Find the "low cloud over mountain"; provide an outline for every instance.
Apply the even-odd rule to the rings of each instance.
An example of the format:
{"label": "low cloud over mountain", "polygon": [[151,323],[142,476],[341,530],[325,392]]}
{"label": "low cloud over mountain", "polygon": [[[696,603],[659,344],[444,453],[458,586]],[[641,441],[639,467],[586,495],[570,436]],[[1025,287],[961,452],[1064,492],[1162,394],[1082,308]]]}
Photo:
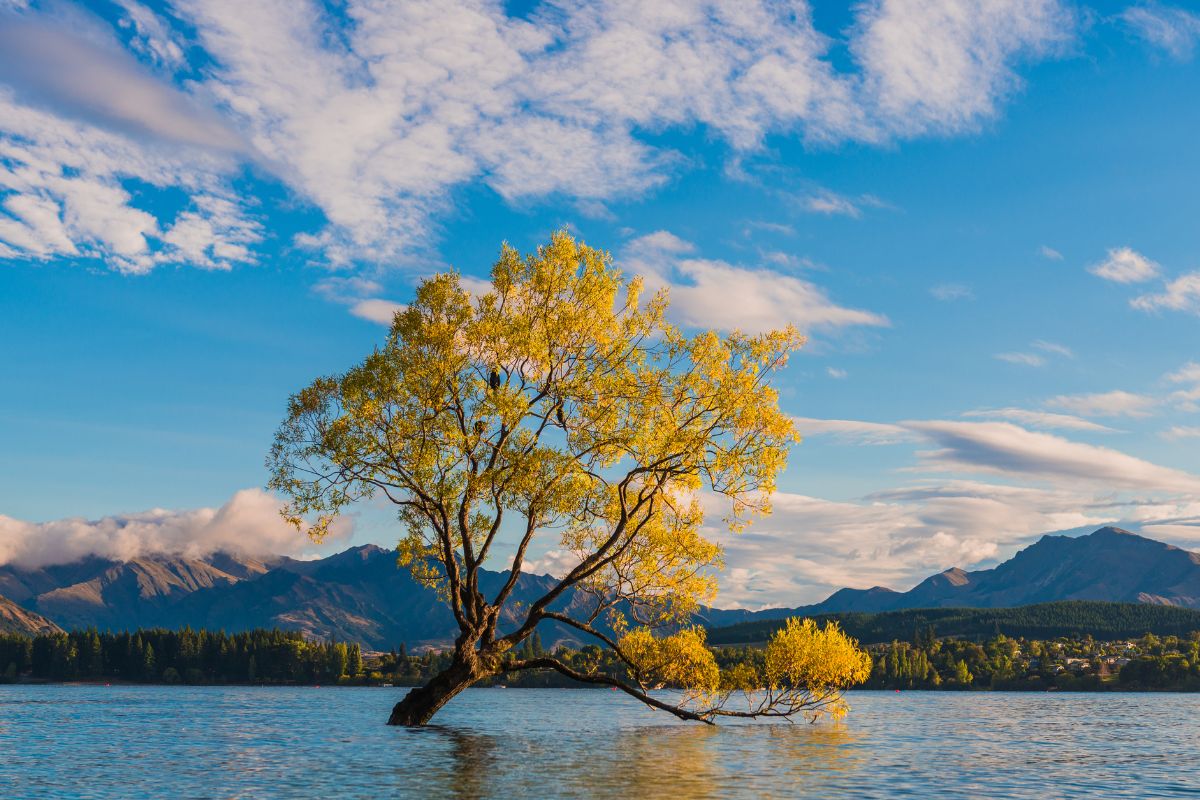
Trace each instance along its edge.
{"label": "low cloud over mountain", "polygon": [[[297,555],[312,544],[279,517],[279,500],[261,490],[247,489],[238,492],[220,508],[203,508],[179,511],[157,509],[93,520],[71,518],[39,523],[27,522],[0,515],[0,563],[28,569],[67,564],[89,557],[120,561],[128,561],[152,555],[179,556],[191,559],[203,558],[217,552],[251,555],[280,554]],[[348,519],[340,521],[331,533],[334,541],[346,539],[352,531],[352,523]]]}

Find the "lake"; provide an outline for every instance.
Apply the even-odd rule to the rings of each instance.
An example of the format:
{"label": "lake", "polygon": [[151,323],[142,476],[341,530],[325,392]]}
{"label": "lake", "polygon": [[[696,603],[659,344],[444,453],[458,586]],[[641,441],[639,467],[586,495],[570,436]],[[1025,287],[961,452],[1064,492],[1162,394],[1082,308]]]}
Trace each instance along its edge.
{"label": "lake", "polygon": [[382,724],[401,689],[115,686],[0,686],[0,796],[7,798],[285,798],[295,797],[564,798],[952,797],[1043,798],[1194,797],[1200,794],[1200,696],[1163,694],[852,693],[853,710],[844,722],[726,724],[716,727],[680,723],[614,692],[594,690],[474,689],[456,698],[427,730],[392,729]]}

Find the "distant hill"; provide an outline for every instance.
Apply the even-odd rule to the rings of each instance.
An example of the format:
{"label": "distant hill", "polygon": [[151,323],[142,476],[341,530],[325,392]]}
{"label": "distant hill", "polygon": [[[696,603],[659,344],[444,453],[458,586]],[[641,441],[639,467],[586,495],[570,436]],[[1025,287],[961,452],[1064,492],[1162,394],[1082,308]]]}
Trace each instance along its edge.
{"label": "distant hill", "polygon": [[1147,603],[1200,608],[1200,555],[1117,528],[1105,527],[1083,537],[1046,536],[995,568],[969,572],[955,567],[930,577],[905,593],[879,587],[864,590],[842,589],[820,603],[795,610],[807,614],[848,611],[873,612],[913,608],[962,607],[987,608],[1011,607],[1065,600],[1092,600],[1133,603]]}
{"label": "distant hill", "polygon": [[264,574],[269,564],[255,559],[239,559],[223,553],[208,559],[189,559],[180,557],[154,556],[119,562],[91,558],[72,564],[25,571],[12,566],[0,567],[0,592],[69,629],[93,626],[102,629],[149,627],[171,618],[171,610],[180,600],[200,590],[228,586]]}
{"label": "distant hill", "polygon": [[[896,640],[912,641],[915,635],[932,627],[936,635],[981,640],[999,633],[1015,638],[1053,639],[1062,636],[1092,636],[1100,641],[1139,637],[1146,634],[1186,636],[1200,629],[1200,610],[1143,603],[1114,603],[1091,601],[1062,601],[1014,608],[984,609],[958,608],[926,608],[875,613],[851,612],[814,615],[820,625],[830,620],[837,621],[845,631],[864,644],[886,643]],[[783,624],[782,620],[770,619],[747,622],[709,630],[708,641],[715,645],[762,644]]]}
{"label": "distant hill", "polygon": [[14,633],[32,635],[61,632],[61,628],[49,620],[18,605],[8,598],[0,596],[0,633]]}

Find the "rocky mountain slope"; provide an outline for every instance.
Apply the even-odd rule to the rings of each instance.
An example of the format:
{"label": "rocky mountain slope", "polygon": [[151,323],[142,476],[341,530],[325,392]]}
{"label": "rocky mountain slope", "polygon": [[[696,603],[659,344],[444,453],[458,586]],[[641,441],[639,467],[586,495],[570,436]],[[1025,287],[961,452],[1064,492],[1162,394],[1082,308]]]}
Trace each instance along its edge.
{"label": "rocky mountain slope", "polygon": [[0,633],[15,633],[27,635],[32,635],[61,632],[61,628],[49,620],[18,605],[8,598],[0,596]]}

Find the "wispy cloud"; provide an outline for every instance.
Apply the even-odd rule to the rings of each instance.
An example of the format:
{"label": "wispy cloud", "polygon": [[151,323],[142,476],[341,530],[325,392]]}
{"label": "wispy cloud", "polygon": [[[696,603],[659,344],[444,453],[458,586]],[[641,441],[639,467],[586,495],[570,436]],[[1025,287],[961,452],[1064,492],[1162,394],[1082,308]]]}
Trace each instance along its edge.
{"label": "wispy cloud", "polygon": [[1046,360],[1043,356],[1031,353],[1015,352],[1003,352],[995,355],[996,359],[1010,363],[1027,366],[1038,367],[1045,366]]}
{"label": "wispy cloud", "polygon": [[128,133],[152,137],[170,144],[209,148],[253,158],[253,151],[237,130],[215,111],[152,75],[113,42],[107,48],[59,23],[35,17],[0,16],[0,80],[19,89],[19,96],[39,105],[68,109],[79,117]]}
{"label": "wispy cloud", "polygon": [[1130,300],[1132,308],[1149,312],[1161,310],[1181,311],[1200,315],[1200,272],[1191,272],[1167,282],[1162,292],[1143,295]]}
{"label": "wispy cloud", "polygon": [[1052,434],[1031,431],[1009,423],[994,422],[919,421],[903,423],[904,427],[924,435],[940,448],[921,454],[925,466],[954,470],[979,471],[1024,478],[1050,480],[1068,485],[1075,480],[1117,489],[1200,492],[1200,478],[1182,471],[1160,466],[1109,448],[1076,442]]}
{"label": "wispy cloud", "polygon": [[1145,417],[1150,415],[1158,402],[1156,398],[1147,395],[1132,393],[1120,390],[1115,390],[1110,392],[1072,395],[1059,395],[1048,400],[1046,404],[1051,407],[1060,408],[1084,417]]}
{"label": "wispy cloud", "polygon": [[1050,260],[1059,261],[1063,260],[1063,255],[1058,250],[1042,244],[1038,252],[1045,258]]}
{"label": "wispy cloud", "polygon": [[951,302],[959,300],[973,300],[975,297],[973,290],[968,286],[964,284],[955,283],[937,284],[929,289],[930,293],[935,299],[945,302]]}
{"label": "wispy cloud", "polygon": [[1042,340],[1036,340],[1031,343],[1032,347],[1048,354],[1060,356],[1066,358],[1075,358],[1074,352],[1066,346],[1059,343]]}
{"label": "wispy cloud", "polygon": [[1200,412],[1200,363],[1188,362],[1179,369],[1164,377],[1167,382],[1174,385],[1182,385],[1182,387],[1171,391],[1165,400],[1180,411],[1195,413]]}
{"label": "wispy cloud", "polygon": [[901,425],[852,420],[822,419],[794,417],[793,421],[802,436],[828,436],[843,443],[876,446],[915,441],[916,437],[908,430]]}
{"label": "wispy cloud", "polygon": [[1155,2],[1146,2],[1127,9],[1119,16],[1125,25],[1139,38],[1178,61],[1188,61],[1193,57],[1197,43],[1200,39],[1200,15],[1183,8]]}
{"label": "wispy cloud", "polygon": [[857,218],[861,216],[861,210],[855,202],[844,196],[828,191],[824,191],[804,198],[803,207],[810,212],[831,215],[842,215]]}
{"label": "wispy cloud", "polygon": [[1114,432],[1112,428],[1072,415],[1010,407],[1005,408],[973,410],[963,413],[963,417],[1007,420],[1026,426],[1039,429],[1057,429],[1102,432]]}
{"label": "wispy cloud", "polygon": [[826,368],[826,372],[829,377],[840,380],[844,379],[848,377],[848,372],[844,369],[830,366]]}

